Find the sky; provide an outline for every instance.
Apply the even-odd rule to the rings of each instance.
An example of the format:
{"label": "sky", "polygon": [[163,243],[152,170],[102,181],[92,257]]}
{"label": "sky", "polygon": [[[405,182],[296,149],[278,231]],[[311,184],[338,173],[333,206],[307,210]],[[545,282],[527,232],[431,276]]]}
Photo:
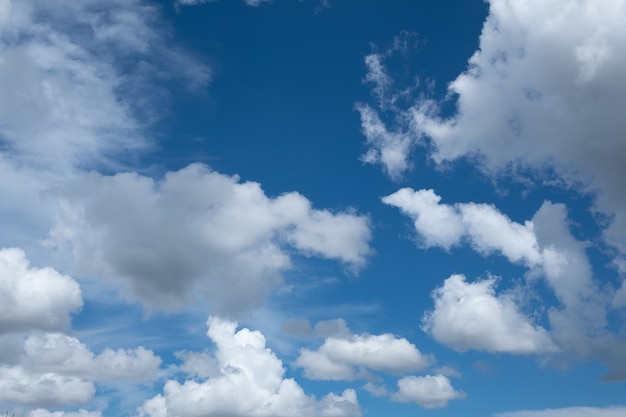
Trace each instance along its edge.
{"label": "sky", "polygon": [[461,417],[626,417],[626,147],[623,98],[626,94],[626,2],[619,0],[390,0],[0,0],[0,412],[19,417]]}

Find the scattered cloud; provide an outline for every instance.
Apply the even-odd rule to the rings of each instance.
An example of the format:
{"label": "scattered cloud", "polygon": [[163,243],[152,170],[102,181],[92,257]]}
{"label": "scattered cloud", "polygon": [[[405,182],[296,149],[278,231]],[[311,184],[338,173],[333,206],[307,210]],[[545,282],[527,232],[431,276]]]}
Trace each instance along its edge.
{"label": "scattered cloud", "polygon": [[[607,315],[616,308],[615,299],[619,300],[621,290],[601,289],[594,279],[592,269],[586,253],[586,243],[578,240],[570,233],[566,206],[545,201],[531,220],[521,223],[513,222],[492,205],[472,203],[441,204],[441,198],[432,190],[414,190],[405,188],[383,198],[383,203],[397,207],[414,221],[414,226],[422,245],[426,247],[441,247],[448,250],[463,243],[468,243],[479,253],[485,256],[495,252],[503,255],[511,262],[527,266],[529,282],[538,277],[543,277],[558,299],[558,304],[548,309],[549,336],[543,328],[535,326],[520,311],[512,297],[505,295],[495,296],[493,279],[467,284],[463,276],[452,276],[434,294],[435,310],[424,317],[424,326],[437,340],[458,350],[476,349],[498,352],[521,353],[534,353],[559,350],[580,358],[596,358],[605,363],[609,369],[606,379],[623,379],[626,375],[623,350],[626,340],[607,330]],[[459,326],[458,323],[466,323],[471,316],[477,326]]]}
{"label": "scattered cloud", "polygon": [[[605,232],[606,241],[620,252],[616,263],[626,254],[626,194],[622,183],[626,173],[623,161],[626,157],[626,120],[622,117],[620,103],[626,91],[621,75],[626,71],[625,17],[626,8],[621,0],[605,0],[600,3],[592,2],[533,1],[529,4],[506,0],[489,0],[489,14],[483,26],[479,48],[468,61],[468,69],[449,84],[447,97],[443,102],[421,97],[408,106],[394,111],[395,127],[389,128],[381,122],[377,110],[363,106],[362,118],[368,149],[365,160],[382,164],[388,175],[394,179],[410,169],[409,151],[417,144],[426,144],[434,161],[441,163],[465,157],[476,163],[486,172],[494,175],[512,169],[540,177],[548,167],[556,173],[564,186],[596,195],[595,208],[613,219]],[[370,59],[367,78],[373,79],[373,93],[379,95],[389,83],[383,63]],[[451,101],[457,106],[450,116],[441,110]],[[394,93],[389,91],[383,102],[389,102]]]}
{"label": "scattered cloud", "polygon": [[25,254],[21,249],[15,248],[0,249],[0,334],[8,332],[22,331],[31,329],[50,330],[59,330],[68,329],[71,321],[71,314],[76,312],[82,307],[83,303],[80,287],[78,283],[68,276],[62,275],[52,268],[34,268],[30,266]]}
{"label": "scattered cloud", "polygon": [[401,378],[397,383],[398,391],[392,395],[391,400],[399,402],[414,402],[427,409],[446,407],[449,401],[456,399],[462,399],[466,397],[465,393],[454,390],[448,378],[442,375],[428,375],[424,376],[410,376]]}
{"label": "scattered cloud", "polygon": [[435,304],[434,310],[426,313],[423,319],[423,330],[433,335],[437,341],[459,351],[465,351],[469,349],[481,350],[496,353],[528,354],[555,351],[556,347],[545,329],[532,323],[531,319],[523,315],[512,298],[505,295],[496,296],[494,287],[495,279],[467,283],[463,275],[453,275],[444,281],[443,286],[434,291],[433,296]]}
{"label": "scattered cloud", "polygon": [[294,365],[304,369],[304,374],[308,379],[331,380],[351,380],[368,377],[368,371],[375,371],[394,374],[402,374],[423,369],[432,362],[432,358],[423,354],[405,338],[398,338],[390,334],[374,335],[363,334],[344,337],[332,337],[326,338],[323,344],[315,351],[302,349]]}
{"label": "scattered cloud", "polygon": [[206,417],[217,416],[289,417],[296,415],[307,417],[345,417],[361,415],[354,390],[346,389],[341,395],[329,394],[319,400],[305,394],[302,388],[292,379],[284,377],[285,371],[281,360],[266,346],[265,337],[259,332],[244,328],[237,331],[237,323],[210,316],[207,322],[209,338],[215,343],[217,349],[214,356],[219,368],[219,373],[199,382],[194,379],[180,383],[174,380],[167,381],[162,393],[148,400],[138,411],[140,417],[196,416],[201,415]]}

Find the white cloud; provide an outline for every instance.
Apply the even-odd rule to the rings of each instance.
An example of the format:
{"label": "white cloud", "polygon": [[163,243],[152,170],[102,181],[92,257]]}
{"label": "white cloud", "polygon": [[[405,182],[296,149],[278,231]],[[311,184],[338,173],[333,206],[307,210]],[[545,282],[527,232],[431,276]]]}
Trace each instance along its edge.
{"label": "white cloud", "polygon": [[314,209],[306,198],[294,192],[271,198],[266,196],[258,183],[247,182],[212,171],[203,165],[195,164],[176,172],[170,172],[160,181],[130,173],[119,174],[111,177],[92,174],[66,193],[48,243],[71,252],[80,269],[89,273],[104,271],[106,276],[129,280],[131,293],[151,306],[167,308],[181,304],[193,289],[224,311],[235,311],[260,305],[268,291],[281,282],[281,273],[291,266],[290,256],[282,247],[290,247],[303,254],[339,260],[354,271],[363,266],[369,252],[370,232],[368,218],[345,212],[335,213]]}
{"label": "white cloud", "polygon": [[77,377],[48,373],[30,373],[19,367],[0,366],[0,400],[13,403],[18,403],[39,406],[50,406],[83,403],[90,401],[95,393],[94,383],[90,381],[85,381]]}
{"label": "white cloud", "polygon": [[29,412],[28,417],[101,417],[102,413],[99,411],[89,411],[82,409],[78,411],[74,412],[62,411],[57,411],[53,412],[43,409],[37,409]]}
{"label": "white cloud", "polygon": [[620,407],[617,406],[613,407],[572,407],[555,409],[533,410],[527,410],[499,413],[493,414],[497,417],[622,417],[626,415],[626,407]]}
{"label": "white cloud", "polygon": [[366,370],[397,374],[405,373],[423,369],[431,362],[431,358],[423,354],[405,338],[398,338],[390,334],[374,335],[363,334],[346,337],[327,337],[317,351],[302,349],[299,356],[295,362],[296,366],[304,368],[304,375],[311,379],[336,380],[351,380],[368,376]]}
{"label": "white cloud", "polygon": [[163,393],[147,400],[138,411],[139,416],[162,417],[175,416],[184,417],[201,415],[206,416],[289,417],[296,415],[306,417],[327,417],[361,416],[355,392],[349,388],[340,395],[330,394],[319,400],[305,394],[301,387],[292,379],[285,379],[283,364],[267,346],[264,337],[259,331],[252,331],[246,328],[236,331],[238,323],[210,317],[207,323],[209,328],[207,335],[216,345],[215,359],[219,366],[219,374],[202,381],[188,380],[182,383],[172,380],[166,382]]}
{"label": "white cloud", "polygon": [[80,287],[71,277],[62,275],[52,268],[31,268],[23,250],[16,248],[0,249],[0,333],[30,329],[58,330],[69,328],[72,313],[76,312],[82,307],[83,303]]}
{"label": "white cloud", "polygon": [[414,402],[425,408],[438,408],[445,407],[449,401],[456,399],[462,399],[466,397],[464,393],[459,391],[455,391],[448,378],[442,375],[427,375],[422,377],[410,376],[401,378],[398,382],[398,391],[391,396],[392,400],[400,402]]}
{"label": "white cloud", "polygon": [[410,150],[414,140],[411,136],[402,132],[392,132],[387,129],[375,110],[369,106],[364,104],[360,104],[355,107],[360,114],[361,120],[361,129],[366,138],[366,142],[369,147],[367,151],[360,159],[366,163],[381,163],[387,175],[393,179],[397,180],[401,179],[405,171],[409,169],[411,165],[409,158],[410,154]]}
{"label": "white cloud", "polygon": [[455,208],[448,205],[440,204],[441,197],[435,194],[433,190],[423,190],[415,191],[409,188],[404,188],[382,199],[385,204],[400,208],[403,213],[411,217],[414,222],[414,226],[427,247],[438,246],[448,249],[458,243],[465,232],[461,216]]}
{"label": "white cloud", "polygon": [[[364,129],[369,148],[368,155],[381,155],[385,149],[397,149],[398,137],[411,146],[427,139],[432,158],[439,163],[467,156],[487,172],[496,174],[510,169],[535,172],[540,178],[545,168],[553,169],[565,186],[596,194],[596,208],[614,217],[605,234],[607,241],[626,255],[626,193],[623,183],[626,172],[626,140],[626,120],[623,116],[621,102],[626,93],[626,85],[622,79],[626,69],[626,27],[623,23],[626,18],[626,6],[622,0],[579,1],[561,0],[533,0],[526,2],[507,0],[489,0],[489,15],[483,26],[479,47],[468,62],[468,69],[449,84],[449,95],[457,106],[453,115],[443,114],[441,108],[448,104],[421,98],[413,106],[397,111],[394,118],[400,125],[392,130],[380,123],[376,124],[375,137]],[[394,172],[378,157],[391,175],[395,177],[411,167],[406,159],[394,164]],[[370,109],[364,120],[379,120],[374,111]]]}
{"label": "white cloud", "polygon": [[53,334],[33,334],[24,341],[24,356],[22,360],[22,366],[32,372],[51,372],[99,381],[121,379],[141,380],[154,378],[162,360],[152,352],[142,347],[125,350],[113,350],[107,347],[100,355],[95,355],[82,343],[76,338],[57,333]]}
{"label": "white cloud", "polygon": [[556,348],[545,329],[532,323],[530,319],[520,312],[513,299],[505,295],[495,296],[494,280],[490,279],[467,284],[463,275],[452,275],[433,294],[435,305],[434,310],[425,314],[422,327],[438,341],[458,351],[464,351],[471,349],[502,353],[525,354],[555,351]]}
{"label": "white cloud", "polygon": [[[558,299],[558,303],[548,309],[550,337],[542,327],[533,326],[519,311],[511,296],[495,296],[492,279],[468,285],[459,277],[449,279],[444,286],[435,292],[435,310],[425,316],[424,325],[439,341],[458,350],[477,349],[497,352],[530,353],[559,350],[575,357],[600,359],[609,369],[606,379],[622,379],[626,373],[624,364],[626,340],[607,330],[607,316],[612,309],[620,309],[621,290],[602,289],[593,278],[593,272],[586,253],[586,243],[576,240],[569,230],[567,211],[564,205],[545,201],[530,221],[515,223],[491,205],[472,203],[441,204],[441,198],[431,190],[414,190],[406,187],[382,199],[384,203],[397,207],[414,221],[414,226],[422,244],[427,247],[437,246],[447,249],[466,242],[482,255],[499,252],[512,262],[521,264],[529,268],[529,283],[536,277],[543,277]],[[483,300],[472,304],[471,299]],[[473,316],[472,323],[466,322]]]}
{"label": "white cloud", "polygon": [[519,262],[531,266],[540,262],[541,256],[531,221],[520,224],[512,221],[500,212],[493,205],[470,203],[458,203],[454,205],[440,204],[441,197],[432,190],[421,190],[415,191],[409,188],[404,188],[382,199],[385,204],[397,207],[414,221],[416,231],[426,247],[439,246],[448,249],[460,243],[465,237],[476,250],[483,254],[489,254],[496,251],[507,257],[512,262]]}
{"label": "white cloud", "polygon": [[92,399],[95,393],[94,382],[116,381],[118,383],[123,380],[137,382],[154,379],[162,360],[144,347],[125,350],[104,349],[99,355],[95,355],[82,343],[77,338],[57,333],[31,333],[6,336],[2,339],[3,352],[0,356],[0,400],[30,405],[50,407],[80,403],[86,403]]}
{"label": "white cloud", "polygon": [[166,100],[165,80],[197,88],[205,86],[210,80],[210,71],[175,45],[164,28],[158,6],[141,0],[87,0],[78,2],[22,0],[15,2],[3,0],[0,5],[0,47],[2,54],[0,65],[0,83],[3,87],[0,104],[0,215],[3,229],[0,246],[19,246],[27,249],[31,257],[37,248],[36,241],[42,238],[52,223],[52,206],[58,186],[73,180],[85,170],[102,169],[116,170],[134,158],[138,151],[148,149],[152,143],[145,133],[162,111],[160,107]]}

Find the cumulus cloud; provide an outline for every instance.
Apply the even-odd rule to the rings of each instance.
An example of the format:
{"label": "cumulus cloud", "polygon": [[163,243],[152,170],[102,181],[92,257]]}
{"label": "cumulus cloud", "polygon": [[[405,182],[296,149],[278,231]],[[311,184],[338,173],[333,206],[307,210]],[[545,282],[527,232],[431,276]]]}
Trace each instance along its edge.
{"label": "cumulus cloud", "polygon": [[35,333],[28,335],[14,335],[9,338],[5,337],[2,341],[3,346],[7,348],[0,357],[1,388],[0,399],[11,402],[40,406],[55,406],[89,402],[95,394],[94,382],[115,381],[127,380],[136,382],[154,379],[162,360],[152,352],[142,347],[127,350],[106,348],[99,355],[95,355],[82,343],[77,338],[57,333]]}
{"label": "cumulus cloud", "polygon": [[493,414],[497,417],[621,417],[626,415],[626,407],[568,407],[568,408],[537,410],[527,410],[499,413]]}
{"label": "cumulus cloud", "polygon": [[[423,246],[449,249],[463,243],[469,244],[480,254],[500,253],[511,262],[521,264],[529,268],[528,276],[531,282],[535,277],[542,277],[557,297],[558,303],[548,308],[550,337],[542,327],[535,326],[519,312],[513,299],[505,295],[495,296],[492,279],[470,284],[466,284],[463,276],[453,276],[434,293],[435,310],[424,317],[424,326],[437,340],[458,350],[476,349],[496,352],[531,353],[559,350],[581,358],[596,358],[605,363],[609,369],[606,379],[623,379],[626,375],[624,363],[626,340],[607,329],[607,314],[620,307],[621,290],[602,289],[593,276],[593,271],[586,253],[586,243],[578,240],[570,233],[566,206],[545,201],[531,219],[521,223],[514,222],[491,205],[474,203],[443,204],[440,197],[432,190],[414,190],[405,188],[383,198],[384,203],[397,207],[413,220],[415,229]],[[466,322],[469,317],[474,317],[476,326],[456,326]],[[516,343],[526,341],[525,347]]]}
{"label": "cumulus cloud", "polygon": [[367,370],[396,374],[407,373],[425,368],[433,360],[427,355],[423,355],[414,345],[404,338],[398,338],[390,334],[375,335],[363,334],[346,337],[332,337],[326,338],[323,344],[315,351],[302,349],[294,365],[304,369],[304,374],[307,378],[325,380],[351,380],[369,376]]}
{"label": "cumulus cloud", "polygon": [[62,275],[52,268],[35,268],[30,266],[25,254],[20,248],[6,248],[0,250],[0,333],[19,331],[30,329],[53,330],[60,330],[69,328],[72,313],[77,312],[83,305],[81,291],[78,283],[68,276]]}
{"label": "cumulus cloud", "polygon": [[423,329],[432,335],[438,341],[458,351],[464,351],[471,349],[502,353],[525,354],[555,351],[556,348],[546,330],[540,326],[534,325],[530,319],[522,314],[512,298],[505,295],[495,296],[494,278],[467,284],[464,275],[452,275],[433,294],[435,305],[434,310],[425,314],[423,321]]}
{"label": "cumulus cloud", "polygon": [[[369,108],[362,115],[362,123],[370,128],[364,130],[372,161],[381,163],[393,178],[410,168],[410,160],[403,158],[383,160],[384,153],[394,154],[400,142],[411,150],[415,143],[428,143],[432,158],[439,163],[467,156],[489,173],[499,173],[513,168],[540,174],[548,167],[557,174],[563,185],[596,194],[596,209],[611,215],[613,220],[605,233],[606,241],[617,248],[623,256],[626,251],[626,194],[622,179],[626,176],[626,141],[626,123],[620,104],[626,92],[622,77],[626,70],[626,29],[623,22],[626,17],[626,6],[621,0],[581,1],[558,0],[522,2],[509,0],[489,0],[489,14],[483,26],[479,48],[468,61],[468,69],[449,84],[449,97],[457,106],[452,115],[443,114],[442,108],[448,103],[422,98],[401,110],[396,107],[394,119],[399,126],[389,128],[380,122],[376,111]],[[383,74],[384,68],[370,66]],[[374,85],[375,94],[381,90]]]}
{"label": "cumulus cloud", "polygon": [[0,366],[0,400],[12,403],[18,403],[37,406],[53,406],[83,403],[90,401],[95,393],[95,388],[93,382],[83,380],[77,377],[48,373],[30,373],[20,367]]}
{"label": "cumulus cloud", "polygon": [[420,377],[414,376],[402,377],[397,383],[398,391],[391,396],[392,400],[400,402],[414,402],[423,407],[431,409],[445,407],[449,401],[456,399],[464,399],[466,396],[463,392],[454,390],[448,378],[442,375],[428,375]]}
{"label": "cumulus cloud", "polygon": [[215,359],[219,367],[219,373],[201,381],[188,380],[183,383],[173,380],[167,380],[162,393],[146,401],[138,411],[138,415],[143,417],[194,416],[215,416],[290,417],[294,415],[309,417],[329,416],[328,417],[361,416],[355,392],[349,388],[340,395],[330,394],[318,400],[305,394],[303,390],[293,379],[285,378],[283,364],[266,345],[264,336],[259,332],[244,328],[237,331],[237,323],[210,316],[207,322],[209,328],[207,334],[216,346]]}
{"label": "cumulus cloud", "polygon": [[364,265],[369,249],[370,230],[367,217],[345,212],[333,213],[312,208],[310,202],[297,192],[287,193],[274,198],[267,197],[258,183],[247,182],[212,171],[204,165],[195,164],[175,172],[170,172],[160,181],[130,173],[107,176],[93,173],[69,191],[60,207],[56,226],[51,232],[48,243],[71,253],[80,268],[90,272],[104,271],[107,276],[126,279],[130,285],[130,292],[152,306],[167,308],[180,305],[194,288],[218,308],[231,312],[260,305],[268,291],[281,282],[281,273],[292,265],[286,247],[303,254],[338,260],[354,271]]}
{"label": "cumulus cloud", "polygon": [[541,257],[532,222],[528,221],[521,224],[512,221],[493,206],[488,204],[460,203],[449,205],[440,203],[441,198],[432,190],[423,189],[418,191],[408,188],[404,188],[382,199],[384,203],[398,208],[413,220],[416,231],[426,247],[438,246],[448,249],[461,243],[462,239],[466,239],[478,251],[483,254],[498,252],[505,256],[512,262],[519,262],[531,266],[540,262]]}

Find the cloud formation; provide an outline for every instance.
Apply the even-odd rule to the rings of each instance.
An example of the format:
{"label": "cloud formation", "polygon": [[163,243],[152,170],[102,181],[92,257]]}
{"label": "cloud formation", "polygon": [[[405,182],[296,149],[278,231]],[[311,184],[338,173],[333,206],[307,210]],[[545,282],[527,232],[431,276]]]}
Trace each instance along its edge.
{"label": "cloud formation", "polygon": [[[550,337],[546,336],[543,328],[535,326],[518,311],[512,298],[494,295],[492,279],[467,285],[462,276],[452,276],[442,287],[434,292],[435,310],[425,316],[425,327],[440,341],[458,350],[475,349],[515,353],[554,351],[549,339],[561,350],[577,357],[600,359],[609,369],[606,379],[622,379],[626,377],[623,349],[626,345],[626,340],[607,330],[607,315],[620,306],[614,305],[622,290],[601,289],[594,277],[586,252],[586,243],[577,240],[569,230],[567,211],[564,205],[544,202],[532,219],[521,223],[514,222],[491,205],[472,203],[441,204],[441,198],[432,190],[414,190],[406,187],[382,199],[384,203],[397,207],[414,221],[414,227],[423,246],[448,249],[466,242],[484,256],[498,252],[510,261],[527,267],[529,281],[541,276],[553,291],[559,303],[549,309]],[[481,326],[457,328],[456,323],[468,317],[476,317]],[[509,338],[515,343],[509,346],[498,336],[505,332],[522,332]],[[528,346],[515,345],[528,336]],[[497,333],[490,333],[494,327],[502,330]],[[467,302],[473,299],[482,301],[478,303]],[[516,322],[516,330],[508,328]]]}
{"label": "cloud formation", "polygon": [[[540,177],[547,172],[555,173],[563,186],[595,195],[595,208],[609,215],[612,219],[604,234],[607,243],[615,247],[621,255],[616,258],[616,264],[623,267],[626,250],[626,195],[622,180],[626,175],[626,168],[622,161],[626,158],[626,121],[621,112],[621,102],[626,92],[622,77],[626,70],[626,30],[623,22],[626,17],[626,5],[620,0],[587,1],[537,0],[522,3],[510,0],[489,0],[489,15],[483,26],[479,48],[468,61],[468,69],[448,85],[448,99],[441,102],[422,97],[406,107],[393,106],[395,125],[391,128],[382,123],[378,111],[370,107],[361,107],[361,117],[368,148],[365,160],[381,164],[393,179],[410,169],[409,150],[419,143],[426,146],[433,160],[442,163],[460,158],[468,158],[493,175],[511,170]],[[375,94],[383,93],[382,104],[391,103],[395,92],[379,87],[390,83],[385,73],[384,54],[368,60],[368,77],[378,81],[372,86]],[[457,109],[449,115],[442,111],[451,99]],[[381,111],[389,111],[389,106],[379,105]]]}
{"label": "cloud formation", "polygon": [[421,370],[432,362],[432,358],[421,353],[414,345],[404,338],[398,338],[390,334],[375,335],[363,334],[356,335],[328,337],[316,351],[302,349],[294,365],[304,369],[304,374],[308,379],[329,380],[351,380],[368,377],[372,371],[395,374],[401,374]]}
{"label": "cloud formation", "polygon": [[556,351],[556,348],[546,330],[540,326],[534,325],[531,320],[520,312],[514,300],[506,295],[495,296],[494,279],[467,283],[463,275],[453,275],[444,281],[444,285],[433,292],[434,310],[425,314],[422,328],[441,343],[460,351],[472,349],[497,353],[526,354]]}
{"label": "cloud formation", "polygon": [[398,391],[392,395],[391,400],[399,402],[414,402],[423,407],[428,409],[445,407],[449,401],[456,399],[462,399],[466,397],[465,393],[454,390],[448,378],[442,375],[428,375],[424,376],[410,376],[401,378],[397,383]]}
{"label": "cloud formation", "polygon": [[77,312],[83,305],[81,291],[78,283],[68,276],[62,275],[52,268],[34,268],[30,266],[25,254],[21,249],[15,248],[0,249],[0,334],[9,332],[22,331],[31,329],[48,330],[59,330],[68,329],[71,321],[71,314]]}
{"label": "cloud formation", "polygon": [[214,356],[220,372],[200,381],[193,379],[187,380],[182,384],[175,380],[170,380],[165,383],[163,393],[146,401],[138,411],[138,415],[142,417],[196,416],[215,417],[227,415],[233,417],[290,417],[296,415],[306,417],[357,417],[361,415],[354,390],[346,389],[340,396],[332,393],[318,400],[305,394],[302,388],[292,379],[284,377],[285,371],[281,360],[266,346],[265,337],[259,332],[244,328],[237,331],[237,323],[209,316],[207,334],[217,347]]}
{"label": "cloud formation", "polygon": [[185,301],[192,290],[196,290],[221,311],[233,312],[259,307],[269,290],[281,283],[281,273],[290,267],[292,261],[285,247],[304,255],[338,260],[354,272],[363,266],[369,253],[370,230],[367,217],[346,212],[332,213],[326,210],[314,209],[306,198],[295,192],[283,194],[275,198],[267,197],[257,182],[240,182],[237,176],[230,177],[216,172],[201,164],[193,164],[179,171],[167,173],[160,182],[131,172],[109,176],[92,174],[68,191],[60,206],[56,224],[47,243],[67,250],[83,270],[93,274],[104,270],[106,276],[125,280],[129,283],[130,293],[153,307],[175,308]]}

